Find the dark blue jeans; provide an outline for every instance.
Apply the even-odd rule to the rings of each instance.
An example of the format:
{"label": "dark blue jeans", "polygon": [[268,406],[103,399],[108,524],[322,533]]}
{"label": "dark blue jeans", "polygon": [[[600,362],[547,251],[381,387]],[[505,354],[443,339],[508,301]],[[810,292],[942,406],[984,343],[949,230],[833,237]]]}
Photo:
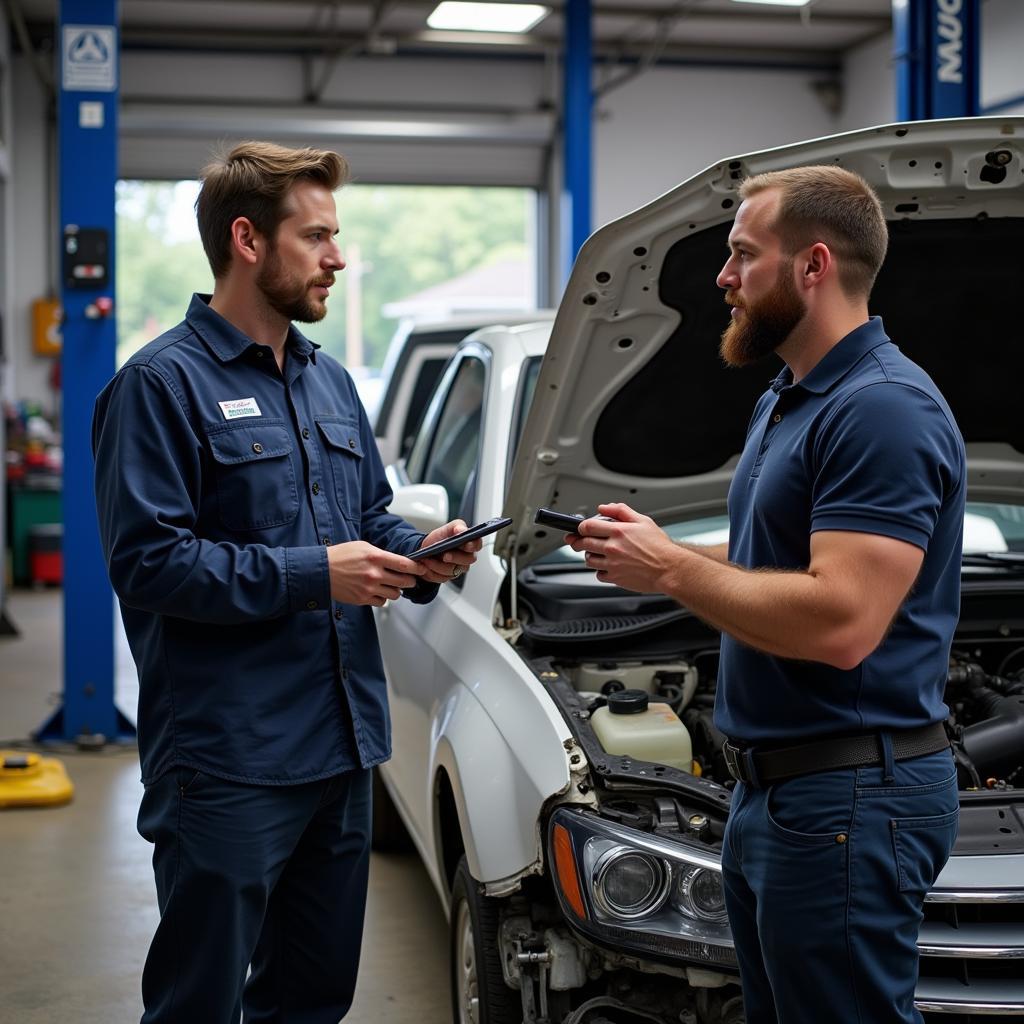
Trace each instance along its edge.
{"label": "dark blue jeans", "polygon": [[763,788],[737,785],[723,846],[723,868],[727,908],[739,961],[747,1024],[900,1024],[923,1021],[913,1002],[918,973],[917,940],[924,898],[946,861],[956,836],[959,808],[955,770],[948,749],[926,756],[881,767],[839,770],[802,776]]}
{"label": "dark blue jeans", "polygon": [[153,859],[161,918],[146,961],[142,983],[145,1024],[237,1024],[242,1013],[247,1024],[337,1024],[351,1006],[360,951],[369,862],[370,772],[358,770],[300,786],[252,786],[231,782],[188,769],[172,769],[145,790],[139,814],[138,832],[155,846]]}

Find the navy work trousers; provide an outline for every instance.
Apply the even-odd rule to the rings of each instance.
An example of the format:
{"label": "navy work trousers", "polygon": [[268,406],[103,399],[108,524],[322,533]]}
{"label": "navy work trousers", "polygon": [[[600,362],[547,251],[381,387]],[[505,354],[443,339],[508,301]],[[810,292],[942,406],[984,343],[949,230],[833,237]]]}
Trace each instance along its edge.
{"label": "navy work trousers", "polygon": [[887,765],[809,774],[763,788],[737,785],[724,841],[723,870],[727,909],[738,955],[747,1024],[916,1024],[923,1020],[913,1001],[918,972],[917,940],[924,898],[948,858],[956,835],[959,809],[956,775],[949,750],[893,764],[889,739],[884,737]]}
{"label": "navy work trousers", "polygon": [[369,770],[357,770],[301,785],[259,786],[235,783],[189,769],[172,769],[145,789],[139,815],[139,833],[154,845],[153,859],[161,918],[143,972],[144,1024],[237,1024],[241,1015],[246,1024],[337,1024],[351,1006],[359,958],[368,874],[371,791]]}

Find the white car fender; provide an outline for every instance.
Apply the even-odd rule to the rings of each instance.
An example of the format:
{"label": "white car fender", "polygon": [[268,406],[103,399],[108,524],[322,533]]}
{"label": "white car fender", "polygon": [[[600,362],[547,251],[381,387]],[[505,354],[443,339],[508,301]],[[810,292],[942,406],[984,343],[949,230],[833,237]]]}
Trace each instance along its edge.
{"label": "white car fender", "polygon": [[[537,771],[538,765],[525,763],[496,725],[474,693],[464,685],[453,687],[438,710],[432,740],[431,777],[435,782],[442,769],[450,780],[470,874],[495,895],[518,888],[518,879],[542,871],[541,811],[546,802],[570,784],[568,757],[555,738],[555,749],[565,754],[565,772]],[[436,862],[443,863],[439,809],[435,805],[434,838]]]}

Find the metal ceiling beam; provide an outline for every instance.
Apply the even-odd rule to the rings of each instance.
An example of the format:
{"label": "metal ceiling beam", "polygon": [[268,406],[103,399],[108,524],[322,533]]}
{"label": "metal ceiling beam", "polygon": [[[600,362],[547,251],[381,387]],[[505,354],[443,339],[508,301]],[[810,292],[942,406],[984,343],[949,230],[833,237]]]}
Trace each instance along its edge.
{"label": "metal ceiling beam", "polygon": [[[318,103],[312,115],[308,105],[301,105],[293,98],[246,97],[222,98],[198,98],[121,92],[121,104],[137,111],[167,108],[177,112],[184,103],[192,110],[252,110],[255,105],[265,111],[272,111],[283,116],[298,113],[304,116],[320,116],[340,118],[375,118],[398,115],[400,119],[420,119],[424,117],[451,118],[467,117],[514,118],[538,114],[537,105],[505,105],[485,103],[413,102],[404,101],[398,109],[394,102],[361,100],[351,103],[329,101]],[[545,113],[548,108],[544,107],[540,112]]]}
{"label": "metal ceiling beam", "polygon": [[[219,32],[187,29],[143,29],[139,27],[122,31],[122,51],[147,50],[202,52],[225,52],[320,56],[323,52],[323,40],[306,34],[248,30]],[[663,50],[659,63],[716,64],[741,66],[780,67],[831,72],[838,66],[840,50],[789,46],[784,48],[737,46],[719,46],[708,44],[668,44]],[[387,53],[401,56],[493,56],[536,57],[557,53],[561,42],[556,36],[550,39],[531,38],[519,45],[485,43],[453,43],[421,34],[388,37],[395,44]],[[595,61],[643,60],[650,47],[643,40],[633,44],[595,40],[593,51]],[[50,26],[37,22],[29,24],[30,35],[37,45],[44,39],[52,39]],[[365,46],[366,40],[362,33],[339,38],[346,44]]]}
{"label": "metal ceiling beam", "polygon": [[[781,21],[802,20],[801,8],[787,7],[766,8],[761,10],[737,8],[698,9],[688,13],[686,17],[698,20],[734,20],[752,23],[760,22],[777,24]],[[667,1],[664,5],[618,3],[603,3],[599,0],[594,0],[592,8],[593,17],[616,17],[644,19],[659,19],[672,11],[673,3]],[[824,12],[811,8],[810,22],[832,25],[839,23],[873,26],[891,23],[889,14],[875,14],[854,10]],[[393,7],[430,11],[436,6],[437,0],[398,0]],[[218,0],[222,2],[244,3],[248,6],[292,6],[280,0]],[[147,4],[166,0],[122,0],[123,13],[130,14],[131,8],[137,6],[144,8]],[[560,17],[566,6],[565,0],[543,0]],[[207,6],[210,0],[175,0],[177,6],[183,7],[190,3],[198,7]],[[352,9],[365,7],[369,13],[374,6],[371,0],[364,3],[347,2],[347,8]],[[305,6],[312,8],[318,5],[310,0]]]}
{"label": "metal ceiling beam", "polygon": [[509,115],[488,115],[480,113],[447,114],[434,120],[425,118],[423,111],[411,112],[367,113],[328,111],[303,106],[279,107],[270,112],[262,102],[257,109],[244,110],[235,105],[176,102],[172,105],[126,101],[121,106],[119,121],[122,136],[199,137],[217,138],[268,135],[278,138],[305,138],[329,136],[338,140],[489,142],[516,145],[538,146],[549,142],[553,132],[553,115],[534,112]]}

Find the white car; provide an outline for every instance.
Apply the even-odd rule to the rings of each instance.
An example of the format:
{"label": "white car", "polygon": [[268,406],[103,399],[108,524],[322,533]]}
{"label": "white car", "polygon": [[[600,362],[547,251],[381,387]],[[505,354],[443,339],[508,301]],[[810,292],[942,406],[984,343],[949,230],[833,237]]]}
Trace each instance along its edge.
{"label": "white car", "polygon": [[[717,355],[727,310],[715,281],[743,177],[791,165],[833,162],[862,173],[877,189],[891,223],[891,250],[870,304],[898,344],[933,375],[956,414],[968,446],[971,529],[985,549],[965,555],[963,602],[946,691],[961,782],[961,837],[925,908],[917,1001],[930,1021],[1017,1020],[1024,1014],[1024,419],[1020,412],[1024,359],[1014,312],[1024,266],[1024,118],[994,118],[888,126],[723,161],[591,237],[581,252],[554,323],[479,330],[460,346],[434,392],[407,459],[389,468],[397,511],[426,530],[458,514],[471,523],[505,512],[515,525],[485,541],[476,566],[426,606],[399,601],[377,611],[392,713],[394,757],[379,774],[451,917],[453,1011],[458,1024],[630,1022],[738,1024],[744,1017],[720,882],[720,845],[732,791],[712,720],[718,649],[716,633],[663,596],[633,594],[599,582],[554,531],[532,525],[540,505],[577,514],[618,498],[653,516],[679,538],[722,540],[727,488],[755,398],[764,390],[773,367],[727,370]],[[670,705],[693,743],[690,770],[603,749],[594,717],[609,694],[626,685]]]}
{"label": "white car", "polygon": [[403,322],[390,341],[380,376],[380,392],[375,398],[371,412],[377,444],[385,466],[407,456],[427,403],[447,362],[460,342],[480,327],[501,324],[507,325],[554,320],[554,310],[537,310],[530,313],[519,311],[507,313],[456,317],[441,321]]}

